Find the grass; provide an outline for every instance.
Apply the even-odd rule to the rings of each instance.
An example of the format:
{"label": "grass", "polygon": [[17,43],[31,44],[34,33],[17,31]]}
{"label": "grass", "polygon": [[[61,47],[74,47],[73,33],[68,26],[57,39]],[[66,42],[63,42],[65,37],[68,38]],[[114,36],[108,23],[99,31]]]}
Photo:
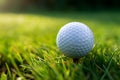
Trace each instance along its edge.
{"label": "grass", "polygon": [[[101,12],[60,12],[56,12],[28,13],[1,13],[0,16],[0,70],[1,80],[7,80],[5,79],[11,80],[22,79],[49,80],[119,80],[120,78],[120,46],[120,35],[119,37],[120,31],[120,15],[119,17],[120,12],[106,12]],[[59,50],[56,45],[56,36],[59,29],[65,24],[73,21],[77,21],[82,22],[86,24],[91,28],[94,33],[95,41],[95,46],[91,52],[86,56],[80,59],[79,63],[77,64],[73,63],[71,58],[69,58],[63,55]]]}

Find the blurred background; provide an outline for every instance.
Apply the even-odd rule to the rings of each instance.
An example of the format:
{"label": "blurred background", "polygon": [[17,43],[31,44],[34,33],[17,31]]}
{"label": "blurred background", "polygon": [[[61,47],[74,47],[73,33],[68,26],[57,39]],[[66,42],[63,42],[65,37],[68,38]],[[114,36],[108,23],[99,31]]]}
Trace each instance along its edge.
{"label": "blurred background", "polygon": [[42,10],[75,10],[79,11],[84,10],[112,10],[110,9],[116,10],[120,9],[120,0],[0,0],[0,11],[21,11],[32,10],[36,11],[35,10],[37,11]]}

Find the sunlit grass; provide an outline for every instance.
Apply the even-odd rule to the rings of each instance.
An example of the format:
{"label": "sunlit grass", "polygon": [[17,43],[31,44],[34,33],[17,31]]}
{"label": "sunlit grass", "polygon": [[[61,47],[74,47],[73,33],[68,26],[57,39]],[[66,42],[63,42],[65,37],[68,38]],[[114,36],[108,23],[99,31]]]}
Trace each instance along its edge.
{"label": "sunlit grass", "polygon": [[[6,79],[4,78],[13,79],[19,78],[28,79],[47,80],[51,79],[52,80],[77,80],[75,79],[82,80],[100,80],[98,79],[105,80],[115,80],[119,80],[120,70],[120,48],[120,35],[119,37],[120,31],[120,22],[119,24],[120,19],[119,12],[86,12],[71,12],[65,13],[51,12],[43,12],[41,13],[5,13],[1,13],[0,16],[0,67],[1,79]],[[95,39],[95,45],[94,49],[90,52],[90,54],[85,57],[81,58],[79,64],[77,64],[73,63],[71,58],[65,57],[58,49],[56,45],[56,36],[59,29],[65,24],[73,21],[77,21],[82,22],[86,24],[91,28],[94,33]]]}

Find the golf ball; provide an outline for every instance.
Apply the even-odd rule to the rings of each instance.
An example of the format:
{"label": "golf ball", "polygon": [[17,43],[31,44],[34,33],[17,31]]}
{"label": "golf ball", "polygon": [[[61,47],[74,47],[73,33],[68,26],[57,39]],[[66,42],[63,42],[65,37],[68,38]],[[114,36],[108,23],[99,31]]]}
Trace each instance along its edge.
{"label": "golf ball", "polygon": [[58,47],[63,54],[69,57],[74,58],[79,58],[84,56],[88,54],[91,49],[93,48],[94,42],[94,37],[92,32],[88,26],[82,23],[78,22],[71,22],[67,24],[62,27],[59,31],[57,35],[56,42]]}

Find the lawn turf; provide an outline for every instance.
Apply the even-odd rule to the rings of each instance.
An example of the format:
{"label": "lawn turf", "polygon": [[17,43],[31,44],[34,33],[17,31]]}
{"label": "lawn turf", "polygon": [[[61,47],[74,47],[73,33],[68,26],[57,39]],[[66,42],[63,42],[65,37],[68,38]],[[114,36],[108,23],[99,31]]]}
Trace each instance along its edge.
{"label": "lawn turf", "polygon": [[[23,79],[47,80],[119,80],[120,78],[120,24],[120,12],[107,12],[101,11],[103,12],[51,12],[29,13],[0,13],[0,70],[1,80],[6,80],[6,78],[10,80]],[[73,22],[74,21],[83,22],[91,28],[94,34],[95,40],[95,44],[93,50],[86,56],[80,59],[78,64],[73,63],[71,58],[69,58],[63,55],[59,50],[56,45],[56,37],[57,33],[61,27],[65,24],[69,22]]]}

